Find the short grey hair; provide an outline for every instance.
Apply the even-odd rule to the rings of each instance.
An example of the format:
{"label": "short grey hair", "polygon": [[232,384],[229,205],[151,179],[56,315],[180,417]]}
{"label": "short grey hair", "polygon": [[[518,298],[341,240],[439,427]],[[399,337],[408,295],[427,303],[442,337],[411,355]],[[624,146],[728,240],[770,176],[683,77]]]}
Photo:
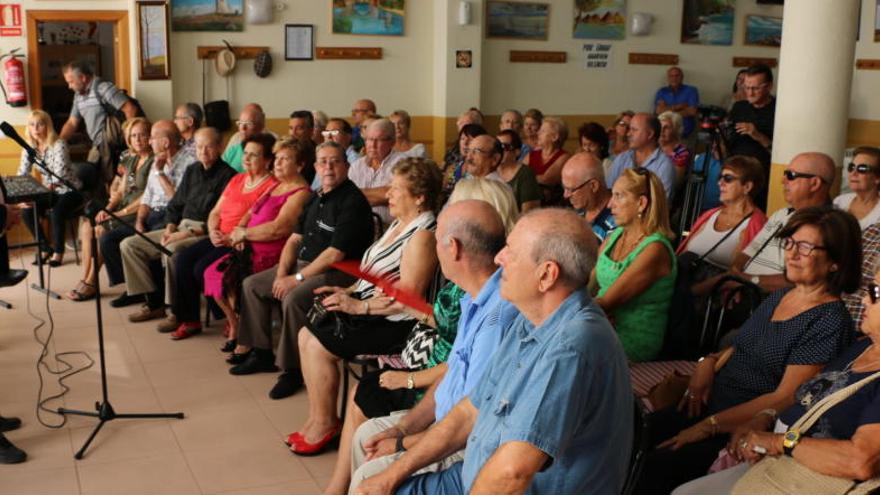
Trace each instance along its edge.
{"label": "short grey hair", "polygon": [[549,216],[553,218],[537,221],[536,238],[541,240],[533,243],[531,256],[536,265],[548,261],[554,262],[560,267],[559,281],[568,287],[576,289],[586,286],[591,272],[596,263],[598,247],[595,237],[589,230],[582,218],[571,210],[559,208],[544,208],[527,212],[520,221],[540,216]]}
{"label": "short grey hair", "polygon": [[326,140],[321,143],[314,149],[316,154],[323,149],[327,148],[331,148],[339,151],[344,161],[348,164],[347,154],[346,156],[345,150],[340,144],[334,141],[330,140]]}
{"label": "short grey hair", "polygon": [[385,138],[394,139],[395,135],[395,128],[393,123],[389,119],[385,118],[379,118],[370,122],[367,129],[368,131],[375,128],[379,130]]}
{"label": "short grey hair", "polygon": [[327,114],[320,110],[313,110],[312,112],[314,127],[322,130],[326,128],[329,119],[328,118]]}
{"label": "short grey hair", "polygon": [[444,241],[448,243],[451,237],[461,242],[462,250],[472,258],[488,264],[493,263],[494,258],[506,243],[506,236],[499,217],[499,229],[494,232],[489,231],[482,225],[466,217],[458,217],[453,220],[447,230]]}
{"label": "short grey hair", "polygon": [[67,63],[63,67],[63,73],[71,72],[77,75],[83,75],[91,78],[94,74],[91,64],[83,60],[76,60]]}
{"label": "short grey hair", "polygon": [[193,120],[193,126],[198,129],[201,125],[203,118],[203,113],[201,107],[197,103],[189,102],[181,105],[181,109],[185,112],[187,116]]}

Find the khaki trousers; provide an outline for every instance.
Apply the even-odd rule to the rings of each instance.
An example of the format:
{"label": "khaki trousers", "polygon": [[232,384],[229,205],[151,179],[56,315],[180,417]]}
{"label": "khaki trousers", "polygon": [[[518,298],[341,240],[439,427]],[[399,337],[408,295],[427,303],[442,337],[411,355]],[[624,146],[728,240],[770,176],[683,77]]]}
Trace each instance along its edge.
{"label": "khaki trousers", "polygon": [[[132,295],[151,293],[157,290],[157,281],[154,281],[149,268],[149,263],[153,260],[162,259],[165,272],[166,303],[173,300],[174,276],[173,271],[174,263],[141,237],[134,235],[123,240],[121,244],[121,254],[127,294]],[[165,246],[172,254],[189,246],[204,238],[206,236],[195,236]],[[205,223],[187,219],[183,219],[179,225],[177,230],[186,230],[190,228],[204,230]],[[144,235],[160,244],[164,229],[150,231]]]}

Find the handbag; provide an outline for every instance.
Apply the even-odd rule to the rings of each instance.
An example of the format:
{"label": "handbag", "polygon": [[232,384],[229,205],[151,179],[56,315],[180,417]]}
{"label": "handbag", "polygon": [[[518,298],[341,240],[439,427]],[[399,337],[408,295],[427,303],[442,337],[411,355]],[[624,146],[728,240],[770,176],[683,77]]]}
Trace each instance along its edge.
{"label": "handbag", "polygon": [[408,369],[422,369],[426,368],[433,353],[433,349],[440,336],[438,331],[434,328],[426,324],[419,322],[412,329],[407,339],[406,344],[401,354],[401,358]]}
{"label": "handbag", "polygon": [[[737,482],[732,490],[730,495],[750,495],[758,493],[772,495],[854,495],[869,494],[880,487],[880,476],[863,482],[819,473],[805,466],[790,456],[767,456],[750,468]],[[839,403],[851,396],[863,386],[880,377],[879,371],[832,394],[827,396],[812,407],[791,426],[790,430],[805,432],[826,412]]]}

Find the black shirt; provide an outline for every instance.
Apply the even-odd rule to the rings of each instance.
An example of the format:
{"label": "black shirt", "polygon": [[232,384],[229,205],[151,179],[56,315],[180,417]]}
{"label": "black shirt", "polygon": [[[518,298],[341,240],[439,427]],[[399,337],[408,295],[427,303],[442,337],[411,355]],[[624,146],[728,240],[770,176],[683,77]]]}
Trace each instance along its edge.
{"label": "black shirt", "polygon": [[[745,122],[755,124],[757,131],[766,136],[772,141],[773,135],[776,97],[771,97],[770,103],[760,108],[756,108],[746,100],[737,101],[731,109],[728,119],[733,123]],[[771,157],[769,150],[749,136],[743,134],[735,133],[728,143],[728,156],[741,155],[754,157],[760,161],[768,171]]]}
{"label": "black shirt", "polygon": [[188,166],[174,195],[166,207],[166,224],[179,224],[183,218],[202,222],[207,221],[209,214],[222,194],[227,183],[238,173],[220,158],[211,168],[206,170],[201,162],[195,162]]}
{"label": "black shirt", "polygon": [[311,262],[327,248],[332,247],[345,253],[345,259],[360,259],[368,247],[373,243],[374,225],[372,209],[363,193],[351,180],[347,180],[327,193],[320,192],[311,198],[300,218],[300,225],[302,225],[303,239],[297,260]]}

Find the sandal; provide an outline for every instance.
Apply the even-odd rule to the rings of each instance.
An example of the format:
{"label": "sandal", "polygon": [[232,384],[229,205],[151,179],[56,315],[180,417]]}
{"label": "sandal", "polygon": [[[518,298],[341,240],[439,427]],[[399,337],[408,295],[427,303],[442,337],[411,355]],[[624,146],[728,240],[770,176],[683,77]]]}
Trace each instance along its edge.
{"label": "sandal", "polygon": [[80,280],[76,287],[67,294],[68,299],[77,302],[87,301],[96,297],[96,289],[94,285],[86,283],[84,280]]}

